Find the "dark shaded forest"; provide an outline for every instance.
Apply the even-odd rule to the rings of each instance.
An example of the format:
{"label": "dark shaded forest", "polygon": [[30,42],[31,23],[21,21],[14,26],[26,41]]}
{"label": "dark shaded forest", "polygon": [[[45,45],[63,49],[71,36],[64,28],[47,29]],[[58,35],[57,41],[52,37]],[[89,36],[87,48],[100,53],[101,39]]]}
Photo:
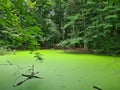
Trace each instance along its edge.
{"label": "dark shaded forest", "polygon": [[115,55],[120,54],[120,4],[119,0],[66,0],[0,0],[0,47],[3,48],[21,50],[33,50],[43,48],[48,48],[73,49],[77,48],[88,51],[91,51],[95,53],[103,53],[109,55]]}

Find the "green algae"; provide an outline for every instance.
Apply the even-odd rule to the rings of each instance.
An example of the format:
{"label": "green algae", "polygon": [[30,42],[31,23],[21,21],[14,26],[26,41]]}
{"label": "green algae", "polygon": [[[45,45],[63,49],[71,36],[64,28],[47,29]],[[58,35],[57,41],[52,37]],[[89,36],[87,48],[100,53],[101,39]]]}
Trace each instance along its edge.
{"label": "green algae", "polygon": [[[16,52],[16,55],[12,55],[2,56],[0,58],[0,63],[6,63],[6,60],[8,60],[14,64],[6,66],[2,65],[0,67],[1,74],[0,81],[0,90],[95,90],[93,87],[93,85],[97,86],[103,89],[104,90],[120,90],[120,61],[120,57],[104,56],[97,55],[91,54],[79,54],[65,53],[64,51],[60,50],[42,50],[38,51],[35,51],[40,53],[43,55],[44,61],[41,63],[34,58],[34,54],[30,54],[29,52],[31,51],[20,51]],[[28,68],[34,64],[35,67],[35,71],[39,71],[39,76],[45,78],[43,79],[32,79],[27,81],[23,84],[20,86],[14,88],[14,87],[11,86],[16,82],[20,80],[23,80],[23,78],[21,78],[21,73],[25,73]],[[18,66],[23,68],[22,70],[19,68],[18,67]],[[20,78],[19,80],[17,79]]]}

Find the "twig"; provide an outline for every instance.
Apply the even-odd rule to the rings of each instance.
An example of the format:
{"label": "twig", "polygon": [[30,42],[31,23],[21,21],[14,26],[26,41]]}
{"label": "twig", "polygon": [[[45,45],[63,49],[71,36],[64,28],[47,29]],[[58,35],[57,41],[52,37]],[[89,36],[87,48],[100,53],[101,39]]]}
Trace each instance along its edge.
{"label": "twig", "polygon": [[104,69],[105,70],[110,66],[115,63],[120,62],[120,61],[114,60],[114,61],[108,64]]}
{"label": "twig", "polygon": [[14,85],[12,86],[15,87],[22,85],[25,81],[35,78],[42,79],[44,78],[34,75],[40,73],[38,72],[34,72],[34,65],[32,65],[32,68],[30,70],[32,71],[31,74],[27,75],[28,74],[22,74],[23,77],[26,77],[26,79],[17,83],[18,84]]}
{"label": "twig", "polygon": [[7,64],[0,64],[1,65],[13,65],[11,62],[7,60]]}
{"label": "twig", "polygon": [[16,87],[23,84],[27,79],[24,80],[20,82],[15,85],[12,86],[15,87]]}
{"label": "twig", "polygon": [[9,61],[7,59],[7,63],[10,65],[14,65]]}
{"label": "twig", "polygon": [[102,90],[100,87],[96,86],[93,85],[93,88],[98,90]]}

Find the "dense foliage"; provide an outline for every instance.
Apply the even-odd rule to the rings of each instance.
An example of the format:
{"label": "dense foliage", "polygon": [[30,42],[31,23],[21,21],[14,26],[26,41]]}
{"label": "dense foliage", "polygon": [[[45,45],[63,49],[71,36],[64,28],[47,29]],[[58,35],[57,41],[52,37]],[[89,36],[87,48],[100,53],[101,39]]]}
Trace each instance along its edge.
{"label": "dense foliage", "polygon": [[66,48],[83,48],[83,49],[92,51],[96,53],[105,53],[111,55],[120,53],[120,20],[120,4],[118,0],[100,0],[102,1],[96,0],[0,0],[0,46],[7,46],[8,48],[17,49],[39,49],[40,47],[45,48],[59,47]]}

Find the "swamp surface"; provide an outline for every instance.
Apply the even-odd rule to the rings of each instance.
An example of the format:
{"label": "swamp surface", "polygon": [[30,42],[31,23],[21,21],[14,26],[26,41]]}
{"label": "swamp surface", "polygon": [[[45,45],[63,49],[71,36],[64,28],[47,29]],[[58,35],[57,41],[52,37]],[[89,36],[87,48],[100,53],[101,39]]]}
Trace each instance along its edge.
{"label": "swamp surface", "polygon": [[[104,90],[120,90],[120,57],[106,56],[97,55],[93,54],[85,54],[71,53],[67,53],[61,50],[38,50],[40,51],[36,51],[31,54],[30,55],[30,51],[17,51],[15,55],[11,54],[10,55],[0,56],[0,90],[97,90],[92,86],[96,86]],[[29,70],[33,64],[34,66],[34,70],[35,72],[39,72],[40,73],[35,75],[42,77],[44,79],[39,79],[35,78],[25,81],[23,84],[16,87],[12,87],[12,86],[21,81],[25,79],[26,78],[20,75],[29,73]],[[39,52],[44,60],[41,62],[38,60],[34,59],[35,52]],[[11,62],[12,64],[11,66],[7,61]]]}

